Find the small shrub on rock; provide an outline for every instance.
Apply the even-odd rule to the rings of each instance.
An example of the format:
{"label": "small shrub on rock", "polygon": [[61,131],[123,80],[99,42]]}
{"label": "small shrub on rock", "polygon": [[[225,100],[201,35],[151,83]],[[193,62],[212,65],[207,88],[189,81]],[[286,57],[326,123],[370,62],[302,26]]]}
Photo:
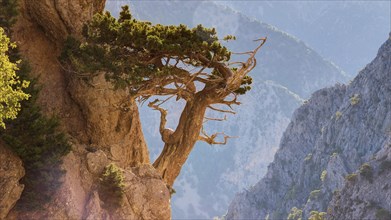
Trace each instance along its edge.
{"label": "small shrub on rock", "polygon": [[360,168],[360,175],[362,176],[370,182],[372,182],[373,176],[373,169],[368,163],[364,163]]}
{"label": "small shrub on rock", "polygon": [[378,209],[376,212],[376,219],[381,220],[390,220],[391,218],[391,214],[388,210],[382,209]]}
{"label": "small shrub on rock", "polygon": [[105,168],[100,179],[100,195],[101,199],[105,202],[105,204],[108,208],[113,207],[117,207],[121,205],[125,190],[124,177],[121,169],[114,164],[112,163],[105,167]]}

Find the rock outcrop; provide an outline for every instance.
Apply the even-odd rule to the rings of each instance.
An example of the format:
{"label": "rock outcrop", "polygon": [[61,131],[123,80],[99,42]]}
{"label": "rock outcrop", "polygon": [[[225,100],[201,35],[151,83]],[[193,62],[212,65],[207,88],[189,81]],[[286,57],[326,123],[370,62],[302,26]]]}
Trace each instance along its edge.
{"label": "rock outcrop", "polygon": [[85,22],[89,20],[94,14],[103,10],[105,5],[106,0],[79,0],[75,1],[65,0],[22,0],[21,3],[22,3],[32,22],[33,22],[42,28],[44,32],[53,42],[61,44],[65,40],[68,35],[75,35],[77,36],[81,34],[81,30]]}
{"label": "rock outcrop", "polygon": [[380,151],[375,154],[368,164],[368,174],[362,169],[350,175],[349,181],[344,186],[341,190],[335,192],[327,210],[329,219],[335,220],[340,219],[391,219],[391,152],[391,143],[389,140]]}
{"label": "rock outcrop", "polygon": [[20,185],[19,180],[25,175],[25,171],[22,165],[22,161],[16,156],[12,152],[12,151],[5,147],[3,143],[0,143],[0,204],[0,219],[5,219],[5,218],[9,212],[14,206],[19,199],[25,186],[21,184]]}
{"label": "rock outcrop", "polygon": [[[308,218],[312,211],[327,212],[331,215],[336,215],[335,219],[346,218],[375,218],[374,211],[368,211],[367,203],[361,203],[360,199],[362,200],[374,198],[370,193],[377,195],[383,194],[387,195],[387,171],[379,176],[376,172],[378,166],[374,163],[364,164],[379,155],[383,151],[387,151],[390,134],[391,119],[391,37],[381,47],[376,58],[348,85],[338,85],[334,87],[323,89],[313,94],[310,100],[296,111],[292,121],[285,132],[278,151],[265,176],[261,181],[247,191],[237,195],[231,204],[226,219],[240,219],[244,218],[261,219],[268,216],[273,219],[286,218],[292,207],[296,207],[303,210],[303,217]],[[379,207],[389,212],[390,197],[379,196],[374,202]],[[355,187],[348,181],[355,176],[347,175],[357,170],[360,174],[358,180],[360,185]],[[367,172],[373,172],[372,177],[385,185],[380,185],[372,183],[363,177]],[[342,211],[335,211],[339,205]],[[387,162],[387,158],[383,154],[382,158]],[[355,198],[359,199],[354,202],[350,201]],[[377,201],[384,198],[382,202]]]}
{"label": "rock outcrop", "polygon": [[90,145],[101,148],[110,153],[113,160],[123,167],[130,166],[135,166],[140,164],[149,163],[149,154],[141,128],[137,104],[131,99],[127,90],[113,90],[111,83],[107,82],[102,74],[94,78],[89,84],[77,78],[72,78],[68,88],[70,92],[72,99],[76,101],[86,121],[86,130]]}
{"label": "rock outcrop", "polygon": [[[100,77],[95,78],[90,85],[74,76],[63,68],[58,59],[61,52],[63,43],[67,36],[72,35],[76,37],[80,36],[82,25],[91,18],[93,14],[103,10],[106,0],[61,0],[57,1],[49,0],[40,1],[30,0],[19,0],[20,14],[17,22],[13,29],[12,39],[17,42],[20,51],[24,59],[28,60],[32,68],[33,77],[37,77],[42,88],[39,96],[38,103],[46,115],[55,115],[60,119],[61,129],[68,134],[73,150],[64,158],[61,167],[65,172],[61,179],[62,185],[56,192],[52,202],[44,205],[42,209],[31,211],[13,209],[8,213],[9,209],[14,205],[22,188],[17,183],[21,174],[15,175],[14,191],[11,196],[16,199],[7,199],[6,210],[1,209],[1,214],[9,219],[162,219],[170,219],[171,215],[170,204],[170,193],[161,177],[149,163],[149,153],[143,137],[136,104],[127,95],[126,91],[114,91],[109,83]],[[99,191],[100,178],[104,167],[113,162],[121,168],[125,185],[124,202],[115,209],[108,209]]]}
{"label": "rock outcrop", "polygon": [[170,219],[170,193],[157,171],[150,165],[146,164],[135,167],[128,167],[122,170],[125,185],[124,200],[120,207],[113,209],[106,209],[111,204],[105,204],[105,201],[101,199],[101,195],[99,189],[99,179],[105,166],[113,160],[101,150],[93,152],[86,150],[87,146],[83,145],[73,144],[73,151],[64,158],[62,167],[66,172],[62,179],[62,185],[56,193],[54,200],[50,204],[46,204],[43,209],[30,211],[12,210],[8,217],[10,219],[137,219]]}

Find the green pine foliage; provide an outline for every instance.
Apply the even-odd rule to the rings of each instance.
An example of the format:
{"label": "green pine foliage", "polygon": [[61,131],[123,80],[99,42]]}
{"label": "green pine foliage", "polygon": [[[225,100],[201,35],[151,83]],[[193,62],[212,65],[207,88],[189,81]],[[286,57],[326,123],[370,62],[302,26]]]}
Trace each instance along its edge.
{"label": "green pine foliage", "polygon": [[[114,84],[115,88],[130,88],[135,93],[148,81],[161,78],[169,75],[184,74],[182,70],[175,64],[179,61],[183,64],[199,68],[205,67],[200,56],[216,62],[229,62],[232,53],[220,43],[215,28],[206,28],[201,25],[191,29],[182,24],[177,26],[156,24],[144,21],[140,21],[133,18],[129,10],[128,6],[124,6],[118,20],[108,12],[95,15],[92,21],[86,24],[82,32],[86,42],[82,43],[72,38],[68,39],[61,58],[64,64],[70,64],[80,77],[89,78],[100,72],[105,72],[106,79]],[[252,82],[250,77],[246,77],[237,93],[243,94],[250,89],[248,85]],[[206,68],[215,68],[208,77],[223,76],[213,65]],[[226,36],[223,40],[234,40],[234,36]]]}
{"label": "green pine foliage", "polygon": [[366,179],[371,183],[372,183],[373,179],[373,169],[368,163],[364,163],[360,168],[360,175],[364,177]]}
{"label": "green pine foliage", "polygon": [[121,169],[114,164],[112,163],[105,167],[105,168],[100,179],[100,195],[101,199],[105,202],[106,208],[115,208],[121,205],[125,190],[124,177]]}
{"label": "green pine foliage", "polygon": [[311,210],[308,220],[326,220],[326,216],[327,214],[326,212],[312,211]]}
{"label": "green pine foliage", "polygon": [[314,200],[318,199],[321,193],[321,190],[315,190],[311,191],[309,198],[310,200]]}
{"label": "green pine foliage", "polygon": [[323,170],[320,177],[320,178],[323,183],[326,179],[327,175],[327,171],[325,170]]}
{"label": "green pine foliage", "polygon": [[348,174],[345,178],[346,180],[353,183],[357,181],[357,174],[353,173],[352,174]]}
{"label": "green pine foliage", "polygon": [[302,220],[302,210],[297,208],[298,207],[293,207],[290,212],[287,218],[287,220]]}
{"label": "green pine foliage", "polygon": [[0,27],[3,27],[6,31],[7,34],[9,34],[9,29],[16,21],[16,16],[18,15],[17,4],[17,0],[0,0]]}

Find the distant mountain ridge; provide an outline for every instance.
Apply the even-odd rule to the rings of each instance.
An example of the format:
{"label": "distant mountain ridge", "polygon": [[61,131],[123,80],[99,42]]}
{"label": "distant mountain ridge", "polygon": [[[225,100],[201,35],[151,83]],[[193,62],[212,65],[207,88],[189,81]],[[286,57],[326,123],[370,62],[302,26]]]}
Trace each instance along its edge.
{"label": "distant mountain ridge", "polygon": [[348,85],[337,85],[333,87],[322,89],[314,93],[308,102],[296,110],[291,122],[285,132],[278,150],[273,161],[268,168],[266,176],[258,183],[247,191],[238,194],[230,205],[226,219],[262,219],[268,216],[272,219],[285,219],[294,207],[303,211],[303,217],[307,218],[311,215],[311,211],[326,212],[331,219],[373,219],[378,218],[379,213],[384,215],[391,214],[391,199],[384,195],[390,195],[389,181],[391,158],[390,140],[391,116],[391,36],[379,49],[377,57]]}
{"label": "distant mountain ridge", "polygon": [[376,54],[378,46],[383,42],[383,36],[387,35],[390,29],[390,9],[391,3],[388,1],[244,1],[217,1],[215,3],[231,7],[236,10],[244,13],[248,16],[277,27],[299,38],[327,59],[333,61],[350,75],[356,75]]}
{"label": "distant mountain ridge", "polygon": [[[210,2],[190,1],[181,2],[173,1],[129,1],[130,7],[135,17],[155,23],[170,24],[178,24],[183,23],[189,26],[194,26],[200,23],[207,27],[215,27],[218,33],[235,35],[237,40],[226,44],[232,51],[239,52],[247,51],[254,46],[253,40],[267,35],[268,41],[259,53],[257,67],[250,75],[255,79],[251,91],[239,99],[243,104],[237,108],[237,115],[229,115],[226,122],[209,123],[206,127],[206,131],[223,131],[227,134],[239,137],[230,140],[226,146],[209,146],[201,143],[196,146],[187,161],[174,187],[177,193],[172,198],[173,218],[211,218],[225,212],[234,194],[242,189],[254,184],[265,174],[266,168],[271,161],[276,150],[283,132],[288,124],[292,113],[314,90],[340,82],[346,82],[347,78],[345,74],[331,63],[326,61],[314,51],[295,38],[271,26],[248,18],[225,7],[218,6]],[[144,134],[149,145],[152,159],[159,153],[162,145],[156,122],[160,116],[144,106],[140,110]],[[169,116],[169,126],[176,126],[174,117],[178,116],[180,105],[169,105],[174,109]],[[113,2],[108,2],[107,9],[116,14],[124,2]]]}

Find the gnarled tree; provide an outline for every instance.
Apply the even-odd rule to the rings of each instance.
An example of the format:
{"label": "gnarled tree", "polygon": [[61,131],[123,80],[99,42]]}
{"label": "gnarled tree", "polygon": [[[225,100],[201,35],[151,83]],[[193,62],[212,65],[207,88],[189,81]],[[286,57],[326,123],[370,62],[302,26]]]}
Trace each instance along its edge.
{"label": "gnarled tree", "polygon": [[[200,25],[192,29],[188,29],[185,25],[169,26],[140,21],[133,19],[127,6],[124,6],[119,19],[114,18],[107,12],[103,14],[97,14],[92,21],[87,24],[83,30],[84,42],[81,43],[73,39],[69,39],[63,55],[71,66],[66,68],[78,76],[87,80],[99,74],[104,73],[107,80],[113,83],[116,89],[129,88],[129,99],[138,99],[144,101],[153,96],[165,97],[165,100],[156,99],[147,105],[152,108],[161,112],[160,132],[165,145],[162,152],[153,165],[160,173],[168,185],[172,186],[182,167],[197,141],[201,140],[211,144],[224,144],[230,136],[224,136],[224,141],[216,141],[217,134],[207,135],[203,128],[205,120],[205,113],[208,108],[217,111],[228,113],[234,113],[230,110],[218,108],[222,105],[232,106],[238,104],[237,96],[244,93],[250,89],[251,79],[248,74],[256,65],[255,55],[267,39],[259,39],[259,44],[254,50],[240,54],[250,56],[243,62],[229,62],[232,53],[220,43],[215,30],[206,28]],[[186,103],[175,131],[166,127],[167,110],[162,108],[161,104],[165,101],[170,98],[183,99]],[[232,40],[234,36],[226,36],[223,40]]]}

